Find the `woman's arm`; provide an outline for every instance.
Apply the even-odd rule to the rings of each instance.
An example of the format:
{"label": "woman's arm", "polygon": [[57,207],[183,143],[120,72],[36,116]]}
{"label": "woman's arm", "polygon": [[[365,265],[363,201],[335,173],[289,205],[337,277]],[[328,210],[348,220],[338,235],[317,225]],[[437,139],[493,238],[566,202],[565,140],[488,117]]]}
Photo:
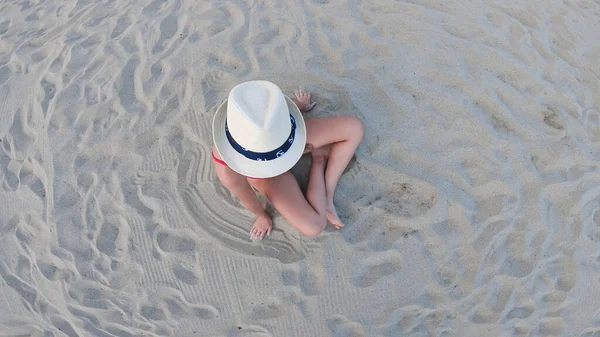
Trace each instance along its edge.
{"label": "woman's arm", "polygon": [[256,194],[248,182],[247,178],[232,170],[228,167],[223,165],[217,164],[215,168],[218,177],[221,182],[232,194],[238,198],[246,208],[257,216],[267,216],[267,215]]}
{"label": "woman's arm", "polygon": [[[247,209],[258,217],[250,230],[250,239],[262,239],[265,234],[270,234],[272,227],[272,221],[261,204],[255,192],[248,182],[247,178],[234,171],[227,166],[215,163],[215,169],[218,177],[221,182],[234,196],[238,198]],[[217,151],[213,149],[213,152],[218,159],[221,159]]]}

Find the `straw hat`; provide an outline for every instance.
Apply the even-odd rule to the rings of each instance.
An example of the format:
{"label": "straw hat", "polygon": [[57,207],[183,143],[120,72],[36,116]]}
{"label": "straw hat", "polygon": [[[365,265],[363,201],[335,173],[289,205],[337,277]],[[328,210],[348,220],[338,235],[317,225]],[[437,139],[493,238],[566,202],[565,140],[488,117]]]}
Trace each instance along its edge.
{"label": "straw hat", "polygon": [[222,103],[217,110],[213,120],[213,137],[216,148],[227,165],[235,171],[247,177],[266,178],[277,176],[291,169],[298,161],[303,153],[306,140],[306,130],[303,117],[297,106],[286,96],[282,92],[278,86],[268,81],[249,81],[237,85],[230,92],[227,100]]}

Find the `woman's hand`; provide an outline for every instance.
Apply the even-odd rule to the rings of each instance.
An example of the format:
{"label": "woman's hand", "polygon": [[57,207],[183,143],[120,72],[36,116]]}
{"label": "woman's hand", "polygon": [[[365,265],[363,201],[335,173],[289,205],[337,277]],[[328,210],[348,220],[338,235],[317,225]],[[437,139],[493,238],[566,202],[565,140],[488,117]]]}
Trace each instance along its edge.
{"label": "woman's hand", "polygon": [[253,225],[250,231],[250,240],[262,240],[265,235],[270,235],[272,228],[272,221],[269,216],[265,214],[266,215],[259,216]]}
{"label": "woman's hand", "polygon": [[291,98],[291,99],[298,107],[301,112],[304,113],[309,111],[312,110],[317,103],[315,102],[311,102],[311,96],[310,92],[307,92],[302,90],[298,90],[295,94],[295,98]]}

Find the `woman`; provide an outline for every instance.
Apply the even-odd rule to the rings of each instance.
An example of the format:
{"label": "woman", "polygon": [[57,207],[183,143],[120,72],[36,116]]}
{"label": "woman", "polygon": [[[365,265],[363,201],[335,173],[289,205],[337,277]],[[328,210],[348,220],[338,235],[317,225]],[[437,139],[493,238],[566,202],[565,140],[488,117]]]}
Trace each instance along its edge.
{"label": "woman", "polygon": [[[258,217],[250,229],[250,238],[260,240],[271,232],[272,221],[261,205],[252,187],[264,195],[286,220],[306,236],[314,236],[322,232],[329,220],[337,230],[344,226],[337,214],[333,201],[337,183],[362,139],[364,131],[362,122],[354,117],[342,117],[334,116],[304,120],[302,114],[312,109],[317,102],[311,103],[311,93],[300,91],[291,99],[285,96],[275,84],[265,81],[243,82],[232,89],[227,100],[217,110],[213,123],[213,136],[215,143],[212,153],[218,178],[229,191],[239,199],[245,207]],[[307,190],[304,197],[295,178],[289,170],[299,159],[302,153],[312,153],[312,162]]]}

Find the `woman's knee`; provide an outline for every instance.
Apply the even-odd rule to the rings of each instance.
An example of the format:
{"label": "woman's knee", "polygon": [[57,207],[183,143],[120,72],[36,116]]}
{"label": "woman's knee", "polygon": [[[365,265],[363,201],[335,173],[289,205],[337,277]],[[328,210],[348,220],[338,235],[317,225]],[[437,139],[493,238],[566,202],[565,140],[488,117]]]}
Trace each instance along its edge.
{"label": "woman's knee", "polygon": [[304,219],[293,225],[303,234],[308,237],[313,237],[321,233],[324,229],[326,227],[327,221],[326,219]]}
{"label": "woman's knee", "polygon": [[310,237],[314,237],[321,233],[324,229],[325,228],[321,228],[318,226],[311,226],[307,228],[305,228],[302,230],[301,231],[304,236]]}
{"label": "woman's knee", "polygon": [[363,138],[364,134],[364,125],[362,121],[356,117],[353,116],[352,115],[348,121],[348,129],[351,133],[352,134],[354,139],[356,139],[360,142]]}

